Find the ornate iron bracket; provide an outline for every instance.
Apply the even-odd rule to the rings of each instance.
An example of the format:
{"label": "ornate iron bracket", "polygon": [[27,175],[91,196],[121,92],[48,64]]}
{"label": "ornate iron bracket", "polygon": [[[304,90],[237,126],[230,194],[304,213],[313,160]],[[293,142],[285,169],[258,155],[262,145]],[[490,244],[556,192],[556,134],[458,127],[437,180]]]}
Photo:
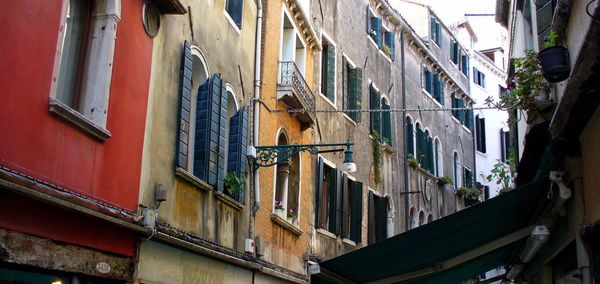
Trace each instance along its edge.
{"label": "ornate iron bracket", "polygon": [[350,141],[344,143],[318,144],[308,144],[286,145],[262,146],[255,146],[256,152],[256,157],[254,161],[254,169],[258,169],[260,167],[268,167],[273,166],[282,162],[287,161],[294,155],[301,152],[306,152],[315,155],[321,152],[340,152],[345,150],[343,149],[339,149],[319,151],[317,147],[327,147],[346,146],[346,151],[350,151],[350,147],[354,144]]}

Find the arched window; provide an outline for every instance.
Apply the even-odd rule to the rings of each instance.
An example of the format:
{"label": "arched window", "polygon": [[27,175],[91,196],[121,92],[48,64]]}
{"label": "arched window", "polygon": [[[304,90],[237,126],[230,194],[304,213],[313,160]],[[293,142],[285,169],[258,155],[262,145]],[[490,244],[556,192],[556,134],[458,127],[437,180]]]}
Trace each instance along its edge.
{"label": "arched window", "polygon": [[433,220],[433,215],[431,214],[429,214],[427,219],[427,223],[431,223]]}
{"label": "arched window", "polygon": [[416,157],[423,166],[426,160],[426,141],[425,134],[422,128],[421,127],[420,123],[416,122]]}
{"label": "arched window", "polygon": [[434,173],[434,162],[433,141],[432,136],[429,130],[425,130],[424,135],[424,158],[422,162],[425,170],[432,174]]}
{"label": "arched window", "polygon": [[[275,183],[275,191],[274,212],[278,214],[282,219],[287,220],[288,215],[290,216],[294,215],[296,219],[298,215],[300,175],[300,161],[299,154],[296,154],[291,157],[278,163],[275,167],[276,174]],[[281,131],[277,140],[277,145],[290,145],[289,141],[284,131]],[[283,212],[279,211],[283,208]]]}
{"label": "arched window", "polygon": [[407,152],[407,154],[415,155],[414,142],[414,130],[413,123],[411,118],[407,116],[406,118],[405,133],[405,141]]}
{"label": "arched window", "polygon": [[444,175],[443,172],[443,156],[442,147],[439,138],[436,137],[434,141],[435,165],[435,176],[440,177]]}
{"label": "arched window", "polygon": [[393,144],[392,143],[391,118],[390,109],[391,108],[388,100],[384,97],[381,101],[382,117],[382,138],[383,142],[389,145]]}
{"label": "arched window", "polygon": [[461,169],[459,157],[457,152],[454,152],[453,159],[454,170],[453,168],[454,176],[454,188],[457,189],[458,189],[461,183]]}
{"label": "arched window", "polygon": [[411,206],[409,217],[410,215],[409,222],[410,222],[409,227],[410,229],[414,229],[414,228],[418,227],[418,221],[416,215],[416,208],[412,207]]}
{"label": "arched window", "polygon": [[425,224],[425,213],[422,211],[420,211],[419,216],[419,226],[421,226]]}

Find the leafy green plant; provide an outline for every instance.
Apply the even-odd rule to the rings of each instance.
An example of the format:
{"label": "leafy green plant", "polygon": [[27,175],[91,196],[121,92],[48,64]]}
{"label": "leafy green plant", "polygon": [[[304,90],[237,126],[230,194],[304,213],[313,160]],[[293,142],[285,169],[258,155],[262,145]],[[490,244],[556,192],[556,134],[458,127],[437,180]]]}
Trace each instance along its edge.
{"label": "leafy green plant", "polygon": [[443,185],[447,184],[451,184],[453,183],[453,179],[450,177],[446,176],[443,176],[438,178],[438,183]]}
{"label": "leafy green plant", "polygon": [[420,167],[420,161],[412,154],[408,154],[407,158],[408,162],[409,165],[416,168],[419,167]]}
{"label": "leafy green plant", "polygon": [[509,83],[508,89],[500,95],[500,102],[495,102],[493,97],[489,97],[485,100],[485,104],[503,110],[511,111],[517,109],[527,110],[535,108],[535,98],[538,96],[544,96],[551,91],[552,85],[544,79],[540,63],[536,51],[529,49],[525,51],[524,57],[514,59],[514,64],[515,70],[512,83]]}
{"label": "leafy green plant", "polygon": [[373,153],[374,175],[374,180],[375,184],[379,184],[381,181],[381,169],[382,149],[380,141],[381,141],[381,137],[377,131],[372,132],[373,139],[372,148]]}
{"label": "leafy green plant", "polygon": [[556,45],[556,39],[558,38],[558,34],[556,32],[552,31],[551,31],[544,43],[543,46],[544,48],[548,48]]}
{"label": "leafy green plant", "polygon": [[457,193],[460,195],[464,196],[465,198],[474,199],[478,199],[481,195],[481,191],[477,189],[464,187],[461,187],[458,191]]}
{"label": "leafy green plant", "polygon": [[386,46],[388,45],[383,45],[383,49],[382,47],[383,52],[387,55],[386,56],[390,57],[391,55],[391,51],[390,47]]}
{"label": "leafy green plant", "polygon": [[502,185],[503,189],[507,189],[512,188],[513,180],[512,168],[511,166],[515,162],[511,154],[507,161],[509,163],[505,163],[499,160],[497,162],[493,167],[490,173],[486,178],[490,182],[496,179],[496,184]]}
{"label": "leafy green plant", "polygon": [[228,193],[233,196],[243,191],[243,179],[237,176],[235,172],[229,172],[225,177],[224,182],[224,186]]}

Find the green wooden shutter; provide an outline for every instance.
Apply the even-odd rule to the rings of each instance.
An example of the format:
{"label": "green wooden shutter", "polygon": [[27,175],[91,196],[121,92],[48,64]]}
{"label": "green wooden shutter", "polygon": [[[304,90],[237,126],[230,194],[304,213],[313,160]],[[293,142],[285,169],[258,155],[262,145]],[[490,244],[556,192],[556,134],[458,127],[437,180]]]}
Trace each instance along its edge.
{"label": "green wooden shutter", "polygon": [[326,50],[327,63],[326,72],[327,72],[326,79],[326,96],[331,102],[335,102],[335,90],[334,92],[335,86],[335,49],[333,46],[329,45]]}
{"label": "green wooden shutter", "polygon": [[[377,133],[381,136],[382,135],[381,128],[381,112],[376,111],[372,111],[371,113],[370,111],[371,129],[371,133]],[[378,91],[377,92],[371,84],[370,89],[370,109],[373,110],[380,110],[380,105],[381,97]]]}
{"label": "green wooden shutter", "polygon": [[190,121],[192,77],[193,62],[190,44],[185,40],[183,48],[180,75],[181,79],[179,93],[180,91],[178,117],[178,126],[175,161],[175,168],[182,168],[188,170],[188,151],[189,133]]}
{"label": "green wooden shutter", "polygon": [[[227,161],[227,173],[233,172],[234,173],[243,180],[248,171],[247,159],[245,153],[247,152],[248,132],[248,107],[243,107],[230,119],[229,128],[229,139]],[[244,191],[239,191],[235,196],[231,196],[238,202],[243,203],[245,199],[244,196]]]}
{"label": "green wooden shutter", "polygon": [[375,211],[374,196],[373,192],[369,191],[368,200],[368,234],[367,238],[368,240],[368,244],[372,244],[372,243],[376,242],[375,225]]}
{"label": "green wooden shutter", "polygon": [[341,227],[341,237],[345,238],[349,237],[348,234],[350,230],[349,225],[350,225],[348,221],[350,216],[349,217],[349,212],[350,208],[348,206],[350,197],[348,183],[348,177],[344,172],[340,172],[341,181],[340,192],[341,197],[340,200],[340,206],[339,211]]}
{"label": "green wooden shutter", "polygon": [[405,137],[406,141],[405,141],[407,149],[407,153],[410,154],[415,155],[414,148],[414,131],[413,126],[411,122],[407,120],[405,129],[406,129]]}
{"label": "green wooden shutter", "polygon": [[433,174],[434,170],[434,161],[433,144],[433,140],[431,136],[427,136],[426,138],[427,144],[426,143],[427,149],[427,156],[428,164],[427,171]]}
{"label": "green wooden shutter", "polygon": [[385,32],[385,44],[390,50],[390,57],[393,61],[395,57],[395,45],[394,36],[395,36],[394,32]]}
{"label": "green wooden shutter", "polygon": [[322,211],[328,208],[321,208],[322,201],[321,199],[323,190],[328,190],[323,188],[322,189],[322,184],[324,176],[324,172],[323,159],[322,157],[318,157],[316,165],[317,175],[315,187],[316,191],[315,201],[315,223],[317,228],[322,228],[324,220],[321,219]]}
{"label": "green wooden shutter", "polygon": [[350,230],[349,239],[357,243],[361,242],[362,218],[362,183],[354,181],[350,181],[350,194]]}
{"label": "green wooden shutter", "polygon": [[342,109],[347,109],[349,108],[348,104],[349,98],[349,80],[348,65],[345,57],[343,55],[342,57]]}
{"label": "green wooden shutter", "polygon": [[442,47],[443,39],[442,34],[441,23],[436,20],[436,42],[440,48]]}
{"label": "green wooden shutter", "polygon": [[431,41],[438,43],[437,42],[437,36],[436,21],[434,17],[431,17],[430,20],[430,37]]}
{"label": "green wooden shutter", "polygon": [[425,71],[425,76],[426,90],[429,94],[433,94],[433,73],[428,70]]}
{"label": "green wooden shutter", "polygon": [[377,17],[372,17],[371,20],[371,25],[373,30],[375,30],[376,34],[376,39],[375,41],[378,47],[381,48],[382,48],[383,43],[382,26],[382,19]]}
{"label": "green wooden shutter", "polygon": [[425,163],[425,159],[424,159],[426,155],[425,146],[425,135],[423,130],[419,128],[417,130],[417,154],[416,158],[422,163]]}
{"label": "green wooden shutter", "polygon": [[[349,71],[349,103],[348,108],[354,110],[358,110],[362,109],[362,68],[354,68]],[[352,112],[348,115],[356,122],[360,122],[362,118],[362,112]]]}
{"label": "green wooden shutter", "polygon": [[337,171],[334,169],[330,169],[330,173],[329,176],[331,180],[329,182],[329,193],[328,195],[329,199],[328,218],[329,222],[328,231],[337,234],[338,223],[337,222],[338,216],[337,218],[338,197],[337,199],[338,186]]}
{"label": "green wooden shutter", "polygon": [[438,74],[433,74],[432,85],[432,90],[430,93],[433,97],[435,99],[439,101],[439,82],[439,78]]}
{"label": "green wooden shutter", "polygon": [[387,110],[387,111],[382,112],[382,132],[383,141],[389,145],[392,145],[392,141],[391,122],[391,115],[389,111],[390,110],[390,106],[386,104],[382,104],[382,110]]}
{"label": "green wooden shutter", "polygon": [[442,106],[444,106],[445,96],[444,98],[445,88],[445,84],[443,80],[440,80],[439,83],[438,100]]}
{"label": "green wooden shutter", "polygon": [[457,110],[457,112],[458,120],[462,123],[466,122],[465,121],[465,110],[463,109],[462,108],[464,108],[464,100],[460,98],[458,98],[457,101],[457,108],[461,108],[460,110]]}

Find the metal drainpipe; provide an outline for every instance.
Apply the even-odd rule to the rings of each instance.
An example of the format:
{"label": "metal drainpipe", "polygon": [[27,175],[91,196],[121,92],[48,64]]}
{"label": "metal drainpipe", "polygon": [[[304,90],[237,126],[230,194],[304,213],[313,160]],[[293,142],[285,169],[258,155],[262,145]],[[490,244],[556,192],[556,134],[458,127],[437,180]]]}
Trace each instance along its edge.
{"label": "metal drainpipe", "polygon": [[[262,32],[263,10],[262,5],[262,0],[255,0],[257,7],[256,39],[255,40],[255,66],[254,87],[253,110],[253,144],[255,147],[258,143],[259,135],[258,127],[259,129],[259,114],[260,106],[259,102],[260,98],[260,85],[261,83],[260,78],[261,74]],[[254,239],[253,220],[256,213],[260,207],[260,198],[259,177],[258,168],[253,171],[253,176],[252,180],[254,189],[254,203],[251,209],[250,228],[250,238]]]}
{"label": "metal drainpipe", "polygon": [[[407,106],[406,101],[406,71],[405,48],[405,33],[402,29],[400,38],[401,42],[401,51],[402,85],[402,100],[403,116],[402,121],[403,137],[405,138],[406,132],[405,130],[406,124],[406,110]],[[404,175],[404,186],[405,190],[404,194],[405,202],[405,231],[409,231],[410,227],[409,204],[409,194],[408,167],[407,160],[408,150],[406,140],[406,138],[403,142],[404,148],[404,161],[403,165]]]}

